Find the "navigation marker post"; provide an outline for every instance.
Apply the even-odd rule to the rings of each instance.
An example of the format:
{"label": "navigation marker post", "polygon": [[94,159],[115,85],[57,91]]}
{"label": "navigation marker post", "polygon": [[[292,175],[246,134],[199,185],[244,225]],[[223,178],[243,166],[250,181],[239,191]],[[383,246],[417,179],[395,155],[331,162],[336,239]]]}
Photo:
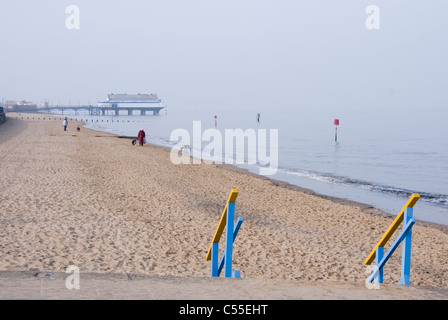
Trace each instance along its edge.
{"label": "navigation marker post", "polygon": [[334,119],[335,131],[335,142],[337,142],[337,127],[339,124],[339,119]]}

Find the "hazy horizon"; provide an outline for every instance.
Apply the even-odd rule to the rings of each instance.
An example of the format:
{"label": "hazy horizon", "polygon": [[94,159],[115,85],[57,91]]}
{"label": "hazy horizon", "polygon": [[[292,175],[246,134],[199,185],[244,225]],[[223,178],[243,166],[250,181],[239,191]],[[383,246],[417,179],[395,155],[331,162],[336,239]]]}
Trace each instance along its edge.
{"label": "hazy horizon", "polygon": [[[27,100],[41,105],[46,98],[53,104],[93,104],[106,99],[108,93],[156,93],[168,106],[168,110],[197,109],[229,110],[242,108],[259,112],[270,109],[294,111],[317,108],[331,112],[338,108],[422,108],[446,108],[448,103],[445,87],[448,82],[447,42],[448,22],[445,17],[448,7],[447,1],[278,1],[193,1],[109,1],[61,0],[32,1],[19,0],[0,4],[1,73],[0,98],[7,100]],[[365,23],[368,15],[365,8],[375,4],[380,10],[380,30],[367,30]],[[68,30],[66,7],[74,5],[80,9],[80,29]]]}

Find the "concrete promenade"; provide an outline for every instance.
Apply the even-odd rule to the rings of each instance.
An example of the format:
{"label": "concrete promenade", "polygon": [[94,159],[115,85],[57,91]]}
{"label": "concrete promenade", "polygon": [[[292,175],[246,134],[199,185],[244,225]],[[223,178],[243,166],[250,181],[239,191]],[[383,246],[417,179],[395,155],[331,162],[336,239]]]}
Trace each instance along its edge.
{"label": "concrete promenade", "polygon": [[363,285],[357,285],[324,281],[320,282],[309,282],[272,279],[267,280],[243,278],[239,279],[225,278],[197,277],[149,276],[126,274],[80,274],[79,289],[67,289],[66,281],[69,274],[63,273],[52,273],[0,271],[0,299],[5,300],[28,299],[35,300],[136,300],[271,300],[326,300],[330,299],[369,300],[448,300],[448,289],[418,287],[414,286],[401,286],[394,284],[381,285],[379,290],[369,290]]}

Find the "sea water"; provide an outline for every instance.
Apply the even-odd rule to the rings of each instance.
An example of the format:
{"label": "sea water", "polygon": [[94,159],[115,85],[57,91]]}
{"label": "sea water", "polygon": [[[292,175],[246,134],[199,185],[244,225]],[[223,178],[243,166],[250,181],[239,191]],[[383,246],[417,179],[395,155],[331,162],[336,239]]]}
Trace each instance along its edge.
{"label": "sea water", "polygon": [[[255,129],[278,129],[278,171],[268,178],[280,180],[309,189],[321,194],[364,203],[392,214],[397,214],[413,193],[419,193],[421,198],[415,206],[414,215],[417,219],[448,225],[448,127],[446,123],[448,116],[448,110],[443,108],[389,109],[364,110],[358,109],[338,110],[338,114],[320,110],[266,110],[261,113],[259,122],[256,110],[162,110],[159,116],[124,116],[92,116],[69,114],[72,119],[87,121],[86,127],[119,135],[136,136],[140,129],[144,128],[149,143],[172,148],[178,141],[170,141],[170,136],[174,129],[182,128],[193,134],[193,121],[200,121],[202,129],[216,128],[224,135],[224,129]],[[237,166],[245,168],[254,173],[258,173],[260,164],[251,165],[243,164]],[[336,128],[333,122],[337,118],[341,124]]]}

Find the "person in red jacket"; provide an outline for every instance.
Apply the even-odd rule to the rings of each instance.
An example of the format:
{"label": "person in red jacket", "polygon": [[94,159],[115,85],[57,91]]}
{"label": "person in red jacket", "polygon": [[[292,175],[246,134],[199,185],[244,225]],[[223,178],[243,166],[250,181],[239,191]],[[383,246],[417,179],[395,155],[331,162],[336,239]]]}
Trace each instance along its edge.
{"label": "person in red jacket", "polygon": [[141,129],[138,134],[138,137],[139,143],[142,147],[145,141],[145,137],[146,135],[143,129]]}

